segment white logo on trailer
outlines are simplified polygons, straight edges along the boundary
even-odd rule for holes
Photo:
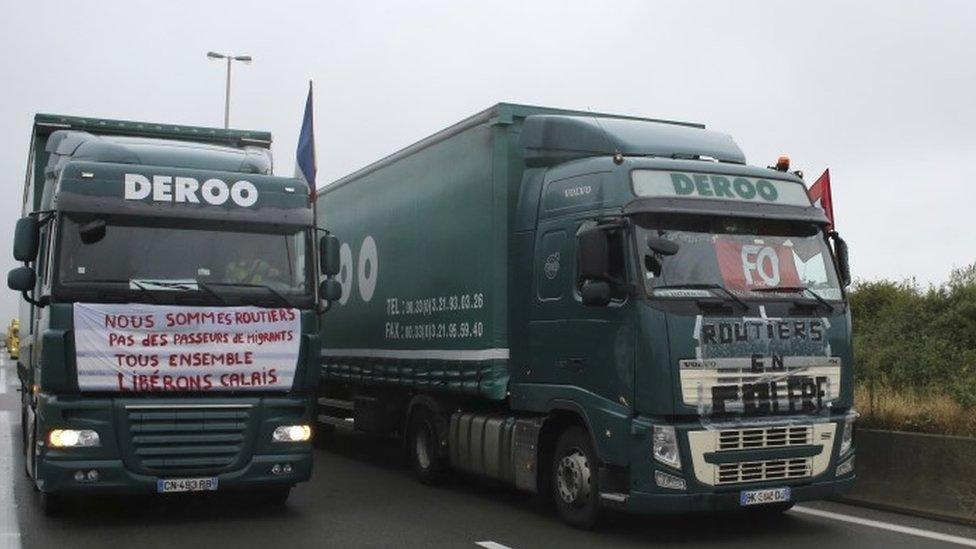
[[[353,262],[351,248],[347,243],[343,243],[340,248],[340,270],[338,279],[342,286],[342,292],[339,301],[339,305],[344,305],[348,300],[351,294],[352,290],[351,286],[352,280]]]
[[[372,299],[376,286],[378,271],[378,261],[376,244],[374,240],[371,236],[367,235],[362,242],[359,255],[358,268],[358,275],[359,293],[364,302],[368,302]]]
[[[375,292],[378,273],[378,255],[376,243],[372,236],[368,235],[361,242],[358,258],[358,262],[354,262],[352,251],[348,243],[343,243],[340,248],[340,271],[337,277],[342,286],[342,292],[339,302],[340,306],[346,304],[351,296],[354,276],[359,288],[359,295],[364,302],[370,302]]]

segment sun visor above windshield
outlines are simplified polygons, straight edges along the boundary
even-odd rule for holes
[[[299,180],[251,174],[82,162],[71,162],[64,168],[52,205],[55,209],[69,212],[230,221],[310,226],[313,222],[308,185]]]
[[[634,199],[623,207],[623,214],[630,215],[645,213],[680,214],[740,217],[750,218],[803,221],[819,224],[827,224],[828,221],[822,209],[815,206],[793,206],[789,205],[702,199],[657,197]]]

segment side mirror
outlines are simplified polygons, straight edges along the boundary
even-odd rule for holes
[[[585,306],[601,307],[609,304],[611,300],[611,288],[609,283],[605,281],[600,281],[586,280],[580,289],[582,301]]]
[[[340,282],[331,278],[322,281],[319,287],[320,298],[330,302],[339,300],[342,295],[342,286]]]
[[[663,266],[661,262],[657,256],[649,254],[645,254],[644,258],[645,266],[646,270],[650,273],[655,277],[660,277],[663,270]]]
[[[36,282],[36,274],[33,268],[23,266],[12,269],[8,274],[8,287],[13,290],[21,292],[27,292],[33,290]]]
[[[25,217],[18,220],[16,224],[15,230],[13,254],[15,259],[22,262],[30,262],[36,259],[39,246],[39,225],[36,217]]]
[[[609,250],[607,234],[599,228],[592,228],[581,232],[578,236],[579,274],[581,279],[601,279],[607,276],[609,269]]]
[[[322,237],[319,242],[319,247],[320,265],[322,273],[327,276],[333,276],[338,274],[341,268],[340,261],[340,244],[338,239],[335,235],[329,234]]]
[[[106,234],[106,224],[105,220],[99,218],[85,223],[79,227],[79,233],[81,240],[84,244],[93,244],[103,239]]]
[[[646,240],[647,247],[660,255],[667,256],[675,255],[679,251],[680,247],[677,243],[662,237],[656,236],[648,236]]]
[[[836,256],[842,284],[846,287],[850,285],[852,281],[849,259],[849,249],[846,241],[836,232],[832,232],[831,236],[834,241],[835,254]]]

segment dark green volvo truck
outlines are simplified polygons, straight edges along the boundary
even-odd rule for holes
[[[93,493],[156,493],[260,489],[268,500],[284,502],[292,485],[310,478],[312,396],[318,384],[320,347],[318,313],[336,287],[329,274],[338,268],[338,242],[316,232],[310,189],[304,181],[273,176],[269,133],[37,114],[34,122],[23,199],[23,216],[15,227],[14,256],[25,265],[10,272],[7,285],[21,293],[22,351],[17,364],[22,394],[22,420],[26,470],[49,513],[58,509],[66,496]]]
[[[853,483],[853,427],[850,317],[844,291],[849,279],[846,246],[809,199],[801,177],[784,169],[752,167],[730,137],[697,124],[499,104],[318,190],[318,214],[340,240],[342,297],[321,321],[323,348],[317,418],[323,426],[402,434],[413,469],[422,482],[436,482],[447,469],[487,476],[551,498],[567,523],[591,527],[606,507],[642,513],[674,513],[736,509],[780,513],[797,501],[825,498],[843,491]]]

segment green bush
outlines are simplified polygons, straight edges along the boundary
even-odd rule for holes
[[[886,280],[856,283],[851,290],[856,380],[871,392],[874,386],[917,392],[930,392],[948,395],[967,411],[976,407],[976,264],[954,271],[947,283],[922,289],[915,281],[894,282]]]

